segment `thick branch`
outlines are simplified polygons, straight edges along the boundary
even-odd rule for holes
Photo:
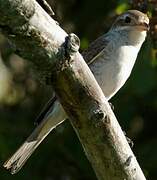
[[[5,36],[12,42],[16,45],[16,53],[23,57],[23,58],[27,59],[33,63],[33,68],[37,71],[41,81],[47,81],[51,76],[52,67],[58,53],[58,47],[65,41],[65,37],[67,36],[66,32],[59,27],[55,20],[52,19],[39,5],[36,1],[32,0],[5,0],[7,1],[0,0],[0,29]]]
[[[38,4],[33,0],[0,0],[0,24],[1,30],[16,46],[19,54],[23,57],[30,60],[43,80],[52,78],[52,83],[59,98],[70,119],[73,126],[83,146],[87,156],[95,171],[99,180],[120,180],[124,179],[131,180],[144,180],[145,178],[137,162],[115,117],[100,88],[82,57],[77,51],[78,45],[78,39],[73,35],[67,37],[67,34],[58,26],[54,20],[50,18]]]

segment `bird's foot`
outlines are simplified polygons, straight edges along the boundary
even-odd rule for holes
[[[114,111],[114,105],[113,104],[109,102],[109,104],[112,110]]]
[[[134,143],[130,138],[126,136],[126,132],[124,130],[123,132],[125,136],[127,141],[131,148],[133,148],[134,144]]]

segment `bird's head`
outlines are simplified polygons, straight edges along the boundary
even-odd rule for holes
[[[128,11],[122,14],[116,19],[111,28],[112,31],[116,31],[121,33],[121,32],[126,34],[130,40],[134,43],[143,43],[144,39],[145,41],[146,34],[149,29],[149,19],[147,15],[137,10],[128,10]]]

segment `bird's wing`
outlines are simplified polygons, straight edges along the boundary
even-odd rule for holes
[[[46,104],[43,108],[42,110],[35,120],[34,124],[37,125],[49,114],[49,112],[52,108],[54,103],[57,99],[58,98],[54,95]]]
[[[108,38],[107,40],[107,35],[103,35],[101,36],[94,41],[89,45],[88,49],[85,50],[81,53],[84,59],[88,65],[92,63],[96,58],[96,57],[100,55],[101,52],[105,49],[109,42]]]

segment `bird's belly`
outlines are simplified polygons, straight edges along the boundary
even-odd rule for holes
[[[92,70],[93,73],[104,94],[108,100],[111,97],[120,89],[121,85],[122,84],[124,80],[122,79],[123,77],[120,72],[119,66],[118,68],[117,66],[114,70],[111,64],[105,64],[105,67],[99,67],[97,66],[102,66],[102,64],[98,64],[98,62],[95,68],[94,66],[94,70]]]
[[[99,59],[94,62],[90,67],[95,77],[103,92],[107,99],[110,99],[124,84],[128,78],[130,74],[135,61],[136,57],[132,57],[127,59],[127,61],[126,63],[126,59],[122,58],[124,57],[122,53],[119,54],[116,55],[118,56],[113,56],[117,58],[115,59],[110,57],[110,59]]]

